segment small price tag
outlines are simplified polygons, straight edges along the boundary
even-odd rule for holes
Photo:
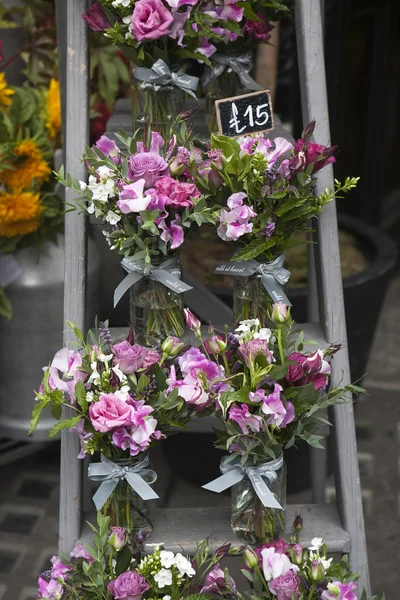
[[[274,122],[270,92],[267,90],[252,93],[234,97],[222,99],[215,102],[218,127],[219,133],[232,137],[239,137],[254,133],[259,133],[269,131],[274,129]]]

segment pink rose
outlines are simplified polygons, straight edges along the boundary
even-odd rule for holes
[[[173,21],[172,13],[166,8],[161,0],[138,0],[135,5],[132,17],[132,32],[134,37],[139,41],[146,40],[155,40],[169,33],[169,28]]]
[[[155,182],[156,191],[167,197],[166,205],[172,206],[176,208],[184,208],[193,206],[192,198],[197,198],[201,195],[195,184],[180,182],[168,176],[163,176]]]
[[[121,400],[112,393],[107,394],[101,394],[98,401],[90,404],[89,411],[89,415],[93,426],[95,430],[104,433],[123,426],[132,424],[134,419],[135,413],[134,408],[125,401]]]
[[[144,577],[140,575],[135,571],[128,571],[123,573],[109,583],[108,588],[109,591],[114,598],[118,600],[140,600],[141,596],[150,588]]]

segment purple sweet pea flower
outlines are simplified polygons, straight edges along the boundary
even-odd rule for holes
[[[174,220],[172,220],[169,226],[166,224],[165,220],[161,219],[159,223],[157,223],[158,228],[162,231],[160,238],[166,243],[171,242],[170,248],[175,249],[179,247],[183,244],[184,240],[184,230],[180,224],[181,220],[179,215],[176,215]]]
[[[65,579],[65,575],[70,571],[71,571],[71,567],[68,566],[63,564],[58,557],[54,556],[49,560],[52,564],[51,574],[52,578],[57,579]]]
[[[173,9],[176,9],[180,7],[185,5],[189,5],[194,6],[198,4],[199,0],[166,0],[167,4]]]
[[[246,404],[241,404],[241,409],[238,405],[233,404],[230,408],[228,413],[229,419],[236,422],[242,430],[243,434],[247,435],[249,434],[249,430],[256,433],[260,431],[262,423],[262,419],[260,416],[254,415],[250,413]]]
[[[200,45],[196,50],[197,53],[202,54],[208,58],[210,58],[217,50],[216,46],[215,46],[209,42],[206,38],[202,37],[200,39]],[[201,62],[203,61],[198,61]]]
[[[89,407],[89,414],[91,422],[95,430],[104,433],[133,423],[135,415],[134,408],[124,401],[120,399],[113,393],[106,394],[102,393],[99,397],[98,401],[91,403]]]
[[[165,143],[165,141],[161,134],[157,133],[159,132],[152,131],[151,135],[150,148],[146,149],[143,141],[138,141],[136,145],[136,153],[142,153],[149,152],[159,154],[161,149]]]
[[[133,212],[138,212],[146,210],[152,199],[149,194],[144,195],[145,179],[139,179],[133,183],[123,186],[121,191],[119,194],[119,199],[116,203],[118,207],[123,214],[129,214]]]
[[[346,584],[338,581],[333,581],[332,583],[328,583],[327,590],[323,591],[321,596],[321,600],[358,600],[358,597],[356,593],[357,587],[356,583],[353,581]]]
[[[47,583],[43,578],[39,577],[38,580],[38,585],[39,587],[38,592],[39,596],[39,600],[60,600],[63,594],[64,589],[63,586],[54,579],[50,579]]]
[[[103,31],[111,27],[110,23],[106,17],[100,4],[97,0],[91,7],[87,9],[86,13],[82,15],[82,17],[89,27],[91,29],[95,31]]]
[[[114,140],[112,140],[103,134],[96,143],[94,148],[98,148],[101,152],[107,156],[112,157],[116,156],[120,153],[117,145]]]
[[[200,594],[203,594],[221,596],[227,589],[224,571],[220,567],[218,562],[208,573],[205,580],[204,585],[200,590]],[[230,589],[236,592],[236,586],[235,582],[232,577],[229,577],[230,583]]]
[[[163,36],[168,34],[170,26],[173,22],[173,17],[170,11],[166,8],[161,0],[138,0],[135,4],[134,10],[132,16],[132,24],[131,28],[134,38],[139,41],[148,40],[155,40]]]
[[[93,434],[89,432],[86,432],[84,427],[85,425],[85,420],[83,417],[78,423],[78,424],[73,427],[69,429],[69,432],[76,433],[78,434],[80,441],[80,451],[77,457],[79,459],[84,459],[86,455],[85,451],[87,443],[93,436]]]
[[[239,38],[238,34],[228,29],[221,27],[211,26],[210,29],[215,33],[220,36],[224,38],[225,42],[230,42],[235,41]]]
[[[239,192],[231,195],[227,200],[227,204],[230,209],[230,212],[222,208],[219,214],[219,220],[220,224],[217,230],[218,236],[225,241],[235,241],[240,237],[252,231],[253,224],[249,223],[249,219],[256,216],[256,214],[252,207],[247,206],[243,204],[243,200],[248,196],[243,192]]]
[[[295,168],[295,166],[299,161],[298,155],[302,152],[301,161],[304,165],[304,169],[313,164],[312,174],[316,173],[327,165],[337,161],[333,155],[337,150],[337,146],[326,147],[322,145],[300,139],[296,143],[295,147],[296,155],[292,160],[292,168]],[[301,168],[295,170],[302,170]]]
[[[155,182],[163,175],[164,175],[168,168],[168,163],[157,152],[139,152],[129,157],[128,161],[129,165],[128,173],[128,177],[134,181],[136,181],[144,179],[144,186],[147,188],[154,187]]]
[[[285,406],[281,399],[281,393],[283,389],[279,384],[275,384],[273,393],[267,395],[264,390],[258,390],[255,393],[249,392],[249,399],[253,402],[257,401],[260,397],[262,400],[262,412],[267,415],[270,415],[267,424],[277,426],[284,429],[288,424],[294,420],[295,416],[294,406],[291,402],[287,401]]]
[[[108,588],[109,591],[113,597],[118,600],[140,600],[142,596],[149,588],[149,586],[144,577],[140,575],[135,571],[128,571],[123,573],[109,583]]]
[[[285,378],[288,383],[293,386],[303,386],[308,383],[312,382],[316,391],[323,389],[327,386],[328,380],[328,376],[331,372],[331,368],[328,362],[324,358],[324,352],[320,349],[308,356],[297,352],[290,353],[288,360],[295,361],[296,364],[290,364],[288,368],[288,373]]]
[[[252,21],[247,19],[244,26],[243,25],[242,31],[244,36],[251,36],[262,43],[266,43],[270,40],[273,27],[265,18],[261,12],[256,12],[257,16],[259,17],[260,21]]]
[[[256,235],[261,236],[265,236],[266,240],[270,239],[274,233],[276,228],[276,223],[270,220],[269,220],[265,228]]]
[[[173,23],[169,33],[169,37],[173,39],[177,40],[177,45],[181,47],[187,47],[183,44],[183,40],[185,33],[184,29],[188,19],[189,19],[192,9],[189,5],[186,10],[181,12],[175,12],[173,18]]]
[[[161,431],[156,431],[157,423],[157,419],[149,417],[142,421],[142,423],[136,426],[120,427],[113,432],[112,439],[113,445],[123,450],[129,450],[132,457],[147,449],[153,440],[160,439],[162,435]]]
[[[220,20],[225,21],[232,20],[238,22],[242,21],[244,9],[240,8],[236,5],[236,0],[216,0],[215,4],[216,6],[211,5],[206,5],[205,9],[201,11],[208,15],[216,20]]]
[[[197,375],[199,372],[203,372],[209,382],[221,377],[224,373],[221,366],[210,360],[197,348],[191,348],[182,355],[178,360],[182,373],[185,376],[189,374],[193,374]]]
[[[269,589],[274,596],[276,596],[276,600],[296,600],[300,595],[300,579],[298,575],[292,570],[290,570],[284,574],[269,581],[268,586]]]
[[[268,161],[268,167],[274,166],[274,163],[284,155],[292,152],[294,148],[292,144],[284,138],[278,137],[273,140],[274,144],[274,148],[269,150],[265,155]]]
[[[95,560],[88,552],[85,547],[84,544],[78,544],[76,545],[75,545],[70,554],[71,559],[72,558],[77,558],[75,559],[81,558],[88,562],[94,562]]]

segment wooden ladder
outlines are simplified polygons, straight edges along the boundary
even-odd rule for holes
[[[312,452],[313,498],[314,504],[288,507],[286,520],[289,525],[297,512],[303,514],[305,525],[302,536],[306,542],[317,536],[323,537],[330,552],[349,552],[352,570],[360,574],[359,589],[365,588],[370,593],[369,574],[352,402],[332,408],[335,461],[335,477],[337,505],[324,505],[325,471],[325,452],[316,450]],[[324,208],[316,223],[316,237],[318,244],[310,255],[309,270],[309,323],[305,328],[309,336],[324,345],[341,341],[344,348],[332,358],[332,387],[350,383],[350,376],[338,239],[336,205],[332,202]],[[80,158],[88,141],[89,119],[89,85],[88,30],[81,16],[87,8],[88,0],[56,0],[64,130],[65,169],[83,181],[86,177],[85,167]],[[321,0],[296,0],[295,15],[303,117],[304,125],[315,119],[317,123],[316,139],[330,146],[330,135],[321,20]],[[189,552],[193,551],[197,541],[213,532],[215,544],[230,541],[237,544],[229,526],[229,508],[165,509],[159,511],[151,542],[163,541],[172,549],[183,548]],[[59,543],[61,552],[69,552],[75,541],[89,535],[84,526],[84,500],[82,490],[82,462],[76,458],[79,452],[79,438],[64,431],[62,435]],[[85,331],[86,251],[86,215],[73,210],[65,215],[65,285],[64,318],[73,322]],[[333,171],[330,165],[319,173],[316,185],[317,193],[333,185]],[[66,203],[73,203],[75,192],[66,189]],[[71,332],[66,328],[64,335],[65,345],[72,344]]]

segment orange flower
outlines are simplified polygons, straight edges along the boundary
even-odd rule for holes
[[[5,79],[5,74],[3,71],[0,75],[0,108],[4,110],[10,106],[12,102],[11,96],[15,93],[12,89],[7,87],[7,83]]]
[[[47,95],[47,119],[46,126],[49,132],[50,138],[55,138],[59,133],[61,129],[61,114],[60,91],[60,86],[59,82],[55,79],[51,79],[50,84]]]
[[[13,164],[14,170],[8,169],[0,173],[0,181],[7,187],[14,191],[20,191],[30,187],[34,180],[40,183],[48,179],[51,173],[51,169],[42,154],[36,143],[32,140],[26,140],[17,145],[14,149],[13,153],[20,158]]]
[[[35,194],[31,192],[12,193],[2,192],[0,195],[0,235],[10,238],[19,235],[25,235],[37,230],[40,224],[40,217],[43,211],[43,207],[40,201],[40,194]]]

